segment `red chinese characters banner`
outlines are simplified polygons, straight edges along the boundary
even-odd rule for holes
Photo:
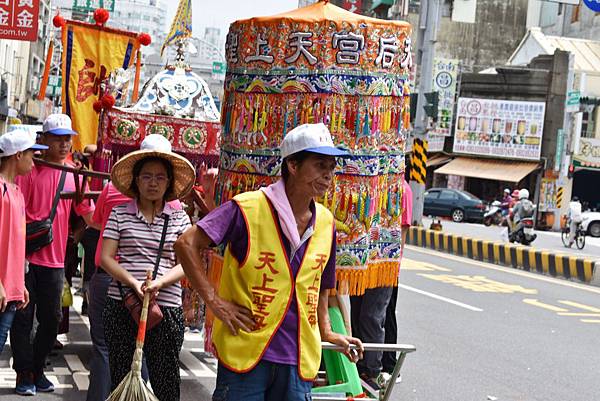
[[[359,13],[361,10],[362,4],[362,0],[344,0],[342,6],[345,9],[351,12]]]
[[[39,0],[0,0],[0,39],[6,39],[26,41],[37,41],[39,6]]]

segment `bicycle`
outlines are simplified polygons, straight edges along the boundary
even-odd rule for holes
[[[582,227],[581,222],[577,226],[577,230],[575,235],[574,242],[579,250],[583,249],[585,245],[586,234]],[[567,222],[561,232],[561,238],[564,246],[569,248],[573,245],[570,242],[570,226],[569,222]]]

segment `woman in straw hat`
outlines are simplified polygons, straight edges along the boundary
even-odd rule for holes
[[[175,241],[191,224],[185,211],[172,208],[167,202],[185,196],[191,189],[195,180],[195,169],[186,159],[174,153],[154,150],[140,150],[123,157],[112,169],[111,178],[114,186],[125,195],[133,198],[130,202],[114,207],[104,230],[101,259],[102,268],[113,277],[103,315],[106,342],[108,347],[112,390],[116,387],[128,373],[134,353],[137,325],[123,301],[131,291],[142,299],[145,292],[151,293],[163,314],[162,321],[148,331],[144,351],[147,361],[150,381],[158,399],[162,401],[179,400],[180,377],[178,359],[184,336],[184,329],[180,280],[185,276],[182,268],[177,262],[173,247]],[[148,269],[154,270],[154,279],[148,287],[143,284]]]

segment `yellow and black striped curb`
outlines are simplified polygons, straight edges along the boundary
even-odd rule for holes
[[[600,271],[596,272],[596,278],[594,273],[596,261],[592,259],[576,257],[528,247],[500,242],[471,238],[425,229],[421,227],[411,227],[407,237],[407,244],[435,250],[480,261],[512,267],[527,271],[545,274],[555,277],[560,277],[568,279],[577,279],[583,282],[600,286]]]

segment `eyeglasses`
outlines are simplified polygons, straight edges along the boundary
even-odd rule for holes
[[[142,183],[147,184],[154,180],[159,184],[163,184],[167,182],[169,179],[167,176],[163,175],[162,175],[143,174],[138,177]]]

